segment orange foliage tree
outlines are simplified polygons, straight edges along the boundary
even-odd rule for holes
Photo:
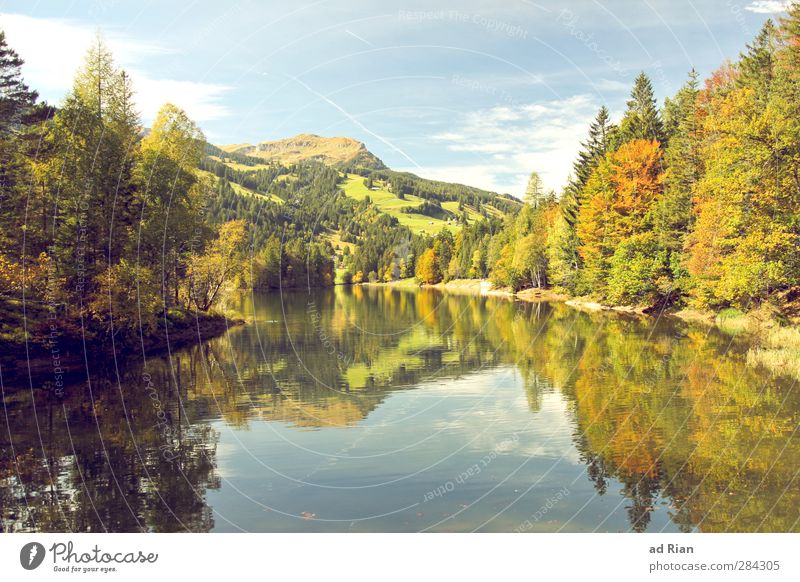
[[[597,295],[619,302],[624,301],[634,302],[651,300],[658,291],[662,271],[661,258],[657,250],[656,237],[652,232],[653,212],[662,194],[665,174],[662,164],[662,149],[656,140],[632,140],[607,156],[593,172],[587,184],[585,199],[579,210],[577,232],[580,243],[578,249],[584,264],[586,282]],[[629,268],[632,263],[638,266],[633,274]]]

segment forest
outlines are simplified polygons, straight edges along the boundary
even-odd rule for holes
[[[468,225],[454,237],[444,234],[430,241],[415,270],[418,280],[429,283],[464,277],[489,277],[495,284],[517,290],[528,287],[549,287],[573,296],[590,296],[611,305],[651,305],[680,303],[703,308],[753,308],[769,299],[779,302],[795,298],[800,279],[800,6],[795,3],[777,25],[769,20],[736,63],[726,62],[703,83],[692,70],[684,86],[659,109],[650,80],[644,73],[637,77],[621,121],[613,124],[607,107],[601,107],[577,156],[569,183],[560,196],[544,190],[535,172],[528,183],[523,211],[507,217],[499,230],[483,224]]]
[[[800,285],[800,7],[796,3],[777,24],[769,20],[736,62],[726,62],[704,81],[692,70],[684,86],[660,106],[646,74],[638,75],[622,118],[615,124],[606,106],[601,107],[577,155],[572,176],[561,193],[547,191],[533,171],[523,201],[458,184],[446,184],[387,169],[384,165],[334,167],[311,161],[286,166],[228,152],[207,143],[202,131],[180,108],[166,103],[147,129],[137,113],[132,83],[99,36],[89,51],[68,95],[58,107],[42,102],[21,76],[23,61],[0,33],[0,341],[14,343],[50,334],[50,321],[59,319],[59,333],[85,333],[101,342],[156,328],[159,317],[183,319],[188,312],[211,313],[229,288],[272,289],[397,280],[412,277],[425,285],[462,278],[489,278],[498,288],[549,288],[571,296],[589,296],[610,305],[687,305],[704,308],[750,308],[768,300],[793,301]],[[438,234],[414,233],[367,197],[359,200],[347,196],[341,186],[348,175],[362,176],[368,189],[379,183],[400,200],[413,195],[422,202],[401,212],[448,221]],[[21,310],[33,326],[20,326]]]
[[[40,101],[21,76],[22,60],[0,34],[0,306],[2,317],[1,342],[16,345],[29,340],[51,346],[59,336],[103,344],[141,332],[144,337],[156,330],[160,316],[173,323],[183,321],[189,311],[206,312],[217,302],[224,285],[242,274],[249,226],[242,220],[216,225],[207,220],[212,182],[196,173],[206,147],[202,132],[183,110],[165,103],[146,132],[134,105],[134,89],[127,73],[115,65],[111,54],[100,37],[88,51],[82,68],[75,74],[73,87],[58,109]]]

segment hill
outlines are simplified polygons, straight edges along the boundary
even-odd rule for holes
[[[218,193],[208,201],[207,216],[213,224],[241,218],[251,225],[248,233],[260,275],[254,278],[254,286],[265,287],[300,285],[310,275],[317,284],[360,279],[387,280],[413,275],[416,257],[437,240],[446,248],[470,249],[500,230],[505,215],[518,213],[523,203],[512,197],[465,185],[431,180],[389,169],[361,143],[349,138],[326,138],[305,134],[291,138],[253,145],[206,146],[206,153],[199,170]],[[468,264],[451,266],[460,273],[481,275],[487,258],[470,251]]]
[[[262,142],[256,145],[246,144],[237,144],[220,146],[221,150],[229,154],[239,154],[269,162],[275,162],[285,165],[290,165],[310,161],[314,161],[338,168],[349,167],[357,167],[373,169],[385,169],[383,162],[368,150],[363,143],[348,137],[324,137],[312,134],[300,134],[293,137],[272,141]]]
[[[417,211],[426,200],[412,194],[404,195],[402,199],[395,195],[391,190],[391,182],[379,179],[373,179],[370,186],[366,185],[366,181],[362,176],[355,174],[345,174],[339,185],[340,189],[349,197],[359,201],[368,199],[381,211],[397,219],[400,224],[406,226],[415,234],[438,234],[444,228],[449,227],[454,230],[461,228],[459,205],[466,216],[466,220],[471,223],[482,218],[481,214],[473,207],[454,201],[446,201],[439,204],[441,210],[435,213],[423,214]]]
[[[426,179],[407,172],[397,172],[388,168],[359,141],[345,137],[323,137],[311,134],[301,134],[292,138],[263,142],[257,145],[241,144],[222,146],[207,145],[205,169],[229,182],[236,194],[259,194],[279,203],[312,186],[296,182],[301,168],[316,164],[338,172],[335,187],[318,193],[328,200],[339,191],[352,200],[369,204],[378,212],[389,216],[414,234],[435,235],[447,228],[455,233],[465,225],[515,212],[522,204],[515,198],[469,186]]]

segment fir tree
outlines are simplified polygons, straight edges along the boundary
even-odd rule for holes
[[[0,30],[0,131],[5,135],[21,124],[23,116],[35,104],[37,93],[29,89],[22,79],[21,68],[24,62],[14,50],[7,45],[4,32]]]
[[[742,54],[738,67],[739,75],[736,82],[741,86],[748,86],[754,89],[759,99],[764,103],[768,99],[774,76],[775,59],[778,41],[778,32],[771,20],[767,20],[756,38],[752,44],[747,45],[747,52]]]
[[[22,241],[15,237],[21,222],[20,217],[24,215],[27,195],[26,189],[30,164],[29,147],[35,147],[35,124],[48,113],[45,107],[36,106],[37,93],[29,89],[22,78],[21,69],[23,61],[15,51],[7,45],[4,32],[0,30],[0,252],[13,247],[17,259],[25,260],[16,253],[22,250]]]
[[[657,107],[653,89],[650,79],[642,72],[635,81],[630,100],[626,103],[628,108],[621,123],[621,141],[625,143],[636,139],[655,140],[660,143],[664,143],[664,130],[660,114]]]
[[[659,240],[659,247],[674,255],[674,268],[678,270],[685,237],[689,229],[692,218],[692,210],[691,199],[694,186],[702,175],[702,167],[700,151],[700,138],[696,111],[699,92],[698,73],[692,70],[686,83],[678,92],[674,99],[668,100],[664,110],[670,114],[665,115],[665,125],[668,129],[669,139],[665,154],[665,161],[669,171],[666,175],[665,192],[656,211],[654,227]]]
[[[603,158],[610,149],[613,138],[617,130],[616,126],[611,123],[609,111],[606,107],[602,106],[590,127],[587,141],[581,143],[582,149],[578,154],[578,158],[573,165],[573,174],[568,185],[565,190],[561,206],[563,214],[569,225],[574,225],[577,215],[578,208],[582,199],[581,193],[598,161]]]

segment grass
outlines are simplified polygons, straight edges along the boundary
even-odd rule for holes
[[[235,183],[230,182],[231,186],[236,193],[243,196],[254,196],[266,199],[278,204],[283,204],[284,201],[279,197],[271,194],[268,195],[260,193]]]
[[[335,232],[330,234],[325,235],[334,247],[335,248],[343,251],[345,247],[349,248],[351,253],[355,252],[356,246],[358,246],[354,243],[346,242],[341,239],[341,233]]]
[[[747,354],[747,361],[750,365],[763,367],[774,373],[788,375],[800,381],[800,327],[775,327],[764,332],[759,347],[751,348]]]
[[[424,233],[434,235],[440,233],[445,227],[455,231],[461,227],[456,223],[448,223],[447,221],[418,214],[409,214],[402,212],[402,208],[415,207],[422,203],[422,199],[412,195],[407,195],[403,201],[387,190],[385,184],[375,180],[374,185],[378,190],[370,190],[363,184],[364,178],[353,174],[348,174],[340,187],[347,196],[357,200],[362,200],[368,196],[379,210],[396,218],[401,224],[406,226],[416,234]]]
[[[471,206],[465,205],[465,209],[467,213],[468,217],[468,222],[471,224],[484,218]],[[441,205],[444,209],[449,211],[456,215],[460,215],[460,211],[458,209],[459,205],[459,201],[449,201],[447,202],[443,202]]]
[[[216,156],[209,156],[209,158],[218,162],[224,163],[228,167],[234,170],[246,172],[258,170],[263,169],[268,169],[271,167],[267,164],[246,165],[238,163],[233,161],[229,159],[222,159]]]
[[[418,290],[420,287],[419,282],[413,277],[408,277],[410,278],[399,279],[389,282],[367,283],[370,285],[377,285],[394,288],[405,289],[409,289]]]
[[[754,345],[747,350],[746,360],[748,365],[765,369],[775,374],[789,376],[800,381],[800,328],[781,317],[774,307],[763,305],[759,308],[747,313],[731,308],[723,309],[716,315],[715,322],[720,330],[732,336],[747,334],[748,338]]]
[[[283,204],[284,201],[279,197],[271,194],[267,195],[260,193],[240,185],[233,182],[229,182],[235,193],[242,196],[252,196],[266,199],[278,204]],[[212,173],[204,170],[196,170],[199,175],[211,178],[216,183],[219,178]]]
[[[734,308],[726,308],[719,312],[716,318],[716,324],[722,331],[731,335],[737,335],[746,332],[750,329],[751,324],[750,320],[746,314]]]

